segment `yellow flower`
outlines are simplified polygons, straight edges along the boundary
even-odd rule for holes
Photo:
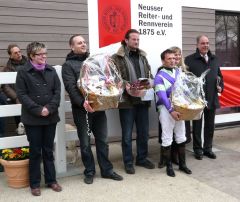
[[[6,160],[21,160],[29,158],[29,148],[23,147],[22,148],[18,148],[6,149],[2,150],[2,158]]]
[[[2,150],[3,155],[5,153],[10,153],[12,151],[9,149],[6,149]]]

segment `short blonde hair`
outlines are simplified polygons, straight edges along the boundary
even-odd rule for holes
[[[46,44],[44,44],[40,42],[35,41],[33,42],[29,44],[28,43],[26,50],[28,58],[30,59],[31,54],[32,55],[34,56],[39,50],[43,49],[47,49],[45,45]]]

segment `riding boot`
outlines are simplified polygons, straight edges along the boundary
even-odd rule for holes
[[[164,159],[166,163],[166,172],[168,176],[175,177],[175,174],[172,166],[171,157],[171,146],[167,146],[169,147],[163,147],[162,146]]]
[[[160,150],[160,160],[158,164],[158,168],[162,168],[166,166],[166,162],[163,155],[163,147],[161,147]]]
[[[176,142],[174,141],[173,140],[171,147],[171,157],[172,163],[177,164],[175,165],[179,165],[178,156],[178,147]]]
[[[180,170],[186,173],[187,174],[192,174],[192,172],[186,165],[185,150],[185,141],[184,143],[178,144],[178,150],[179,166],[179,170]]]

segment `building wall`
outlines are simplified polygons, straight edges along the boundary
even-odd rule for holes
[[[209,38],[211,51],[214,53],[215,51],[215,10],[211,9],[196,8],[186,7],[182,7],[182,31],[183,41],[182,39],[183,47],[182,45],[184,57],[192,53],[196,50],[196,37],[199,35],[204,34],[208,36]]]
[[[32,1],[26,0],[12,0],[10,1],[1,1],[0,8],[0,25],[1,29],[0,34],[0,65],[5,65],[8,57],[6,50],[9,43],[17,43],[25,52],[26,45],[32,41],[42,41],[47,45],[49,54],[48,59],[48,64],[63,64],[66,55],[69,51],[68,42],[69,37],[73,34],[80,33],[88,40],[88,23],[87,0],[72,0],[68,1],[62,0],[57,0],[53,1],[49,0]],[[185,56],[195,51],[196,45],[196,36],[202,34],[206,34],[209,36],[211,49],[215,53],[215,10],[209,9],[187,7],[183,7],[182,11],[183,47],[183,52]]]
[[[23,50],[25,54],[26,45],[30,42],[35,41],[40,41],[46,44],[48,48],[48,64],[63,64],[66,55],[69,51],[68,40],[72,34],[81,33],[86,39],[88,42],[88,23],[87,0],[40,0],[36,1],[22,0],[16,0],[4,1],[0,0],[0,65],[5,65],[8,57],[6,50],[9,43],[17,43]]]
[[[48,63],[54,65],[63,63],[67,54],[69,51],[68,40],[71,35],[79,33],[83,35],[88,43],[88,23],[87,0],[41,0],[37,1],[23,0],[0,1],[0,52],[0,65],[5,65],[8,58],[6,51],[6,49],[9,43],[17,43],[24,52],[27,44],[35,40],[43,42],[48,46]],[[196,47],[196,36],[202,34],[206,34],[209,36],[212,50],[215,51],[214,42],[215,44],[215,11],[210,9],[206,9],[183,7],[182,13],[183,29],[183,53],[185,56],[194,52]],[[72,123],[72,118],[71,113],[66,113],[67,123]],[[119,127],[114,125],[114,128]]]

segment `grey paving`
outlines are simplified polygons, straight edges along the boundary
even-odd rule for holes
[[[56,193],[46,188],[42,187],[42,195],[39,197],[30,196],[29,188],[19,189],[12,189],[7,187],[6,180],[2,173],[0,175],[0,202],[31,201],[121,201],[157,201],[190,202],[194,201],[219,202],[231,202],[240,201],[240,127],[218,130],[216,130],[214,142],[214,148],[216,148],[217,160],[212,160],[205,157],[200,161],[194,158],[192,152],[187,151],[187,161],[188,165],[193,171],[193,175],[186,175],[178,171],[177,166],[174,166],[176,173],[176,177],[172,178],[165,175],[165,168],[161,169],[148,170],[140,167],[136,167],[136,175],[130,175],[124,173],[121,155],[121,148],[120,143],[110,143],[110,158],[114,165],[116,171],[124,177],[124,181],[118,182],[101,178],[98,169],[93,185],[87,185],[83,183],[83,174],[70,177],[58,178],[64,190],[60,193]],[[159,157],[159,145],[156,137],[149,140],[149,157],[157,164]],[[80,169],[81,174],[83,171],[83,167],[80,161],[75,169],[76,170]],[[189,144],[189,149],[192,147]]]

